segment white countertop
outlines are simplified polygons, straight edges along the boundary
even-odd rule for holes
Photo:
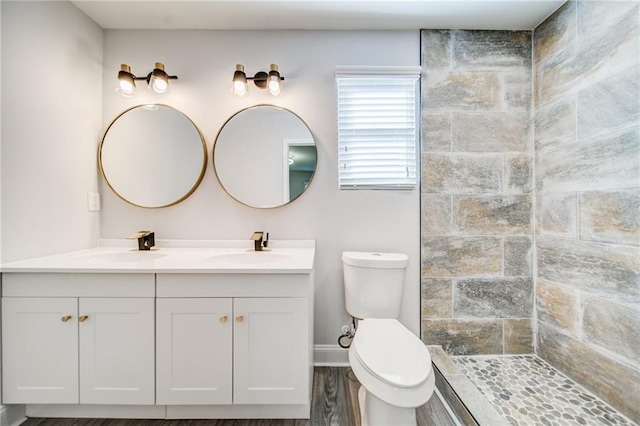
[[[149,251],[138,251],[137,241],[127,240],[101,240],[98,247],[89,249],[7,263],[1,266],[1,273],[181,273],[286,274],[309,274],[313,269],[315,254],[315,240],[283,240],[269,241],[269,247],[262,252],[254,252],[252,240],[156,240],[156,246]]]

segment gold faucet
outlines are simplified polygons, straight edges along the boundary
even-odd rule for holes
[[[155,244],[155,239],[154,232],[150,231],[140,231],[128,237],[128,239],[138,239],[138,249],[140,250],[147,251],[151,249]]]
[[[261,251],[268,246],[268,243],[269,233],[265,233],[261,231],[257,231],[252,234],[252,235],[250,239],[254,242],[254,251]]]

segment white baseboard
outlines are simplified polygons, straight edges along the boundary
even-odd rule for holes
[[[0,407],[0,426],[16,426],[20,424],[26,420],[25,405],[5,405]]]
[[[314,366],[349,366],[348,353],[348,349],[341,348],[339,345],[314,345]]]

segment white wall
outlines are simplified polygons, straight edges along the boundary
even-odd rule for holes
[[[102,30],[74,6],[66,2],[24,2],[2,1],[0,7],[1,70],[0,75],[0,154],[0,261],[8,261],[94,246],[98,235],[99,215],[86,212],[86,192],[97,190],[96,156],[97,138],[101,130]],[[23,406],[0,406],[0,424],[15,424],[24,417]]]
[[[312,131],[318,147],[318,170],[307,192],[288,206],[266,210],[253,209],[240,204],[227,196],[216,179],[210,159],[204,180],[191,197],[176,206],[160,209],[142,209],[128,204],[111,193],[102,180],[100,187],[103,205],[101,217],[101,238],[123,238],[140,229],[156,230],[156,239],[248,239],[253,231],[269,231],[271,239],[317,239],[315,337],[315,344],[335,344],[342,325],[348,322],[343,296],[341,254],[343,250],[405,251],[411,259],[401,320],[415,332],[419,333],[420,265],[419,191],[339,191],[337,181],[336,114],[334,71],[335,65],[420,65],[419,32],[348,32],[283,31],[265,32],[216,31],[148,31],[106,30],[104,52],[103,130],[121,112],[131,106],[149,102],[167,103],[187,114],[204,133],[210,154],[215,137],[226,120],[237,111],[254,104],[270,103],[292,110],[304,120]],[[179,80],[170,82],[170,92],[162,97],[139,86],[137,98],[127,99],[115,93],[117,71],[121,63],[128,63],[136,75],[146,75],[156,61],[165,63],[167,73],[179,75]],[[237,99],[230,92],[231,80],[236,63],[244,64],[248,75],[268,69],[270,63],[277,63],[286,80],[284,97],[274,98],[250,84],[250,97]]]
[[[2,192],[2,261],[9,261],[95,246],[99,233],[99,215],[87,211],[87,192],[97,191],[96,150],[101,130],[103,33],[101,28],[69,2],[24,2],[2,1],[2,161],[1,172]]]

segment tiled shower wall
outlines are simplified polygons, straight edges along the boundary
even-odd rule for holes
[[[533,207],[532,197],[533,177],[533,155],[531,81],[531,32],[492,31],[424,30],[422,34],[422,109],[423,113],[422,158],[422,339],[430,345],[441,345],[449,354],[472,354],[533,353],[532,321],[534,285],[532,275]]]
[[[533,43],[529,32],[436,30],[422,31],[423,146],[422,183],[422,339],[429,344],[440,344],[451,354],[502,354],[535,352],[636,421],[640,422],[640,195],[640,4],[636,1],[570,1],[533,31]],[[534,253],[537,259],[535,283],[531,280]]]
[[[534,67],[536,210],[536,249],[537,261],[536,294],[538,327],[537,349],[538,355],[593,391],[602,398],[640,423],[640,56],[640,2],[570,1],[534,30]]]

